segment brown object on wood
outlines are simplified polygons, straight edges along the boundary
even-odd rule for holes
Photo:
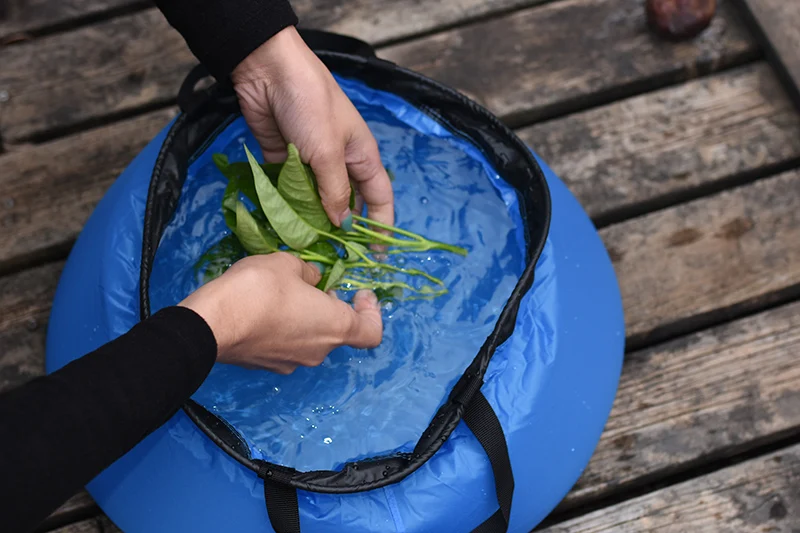
[[[800,0],[738,0],[745,6],[745,12],[749,14],[755,28],[768,53],[769,58],[779,72],[796,104],[800,107]]]
[[[672,40],[682,40],[692,38],[704,30],[710,25],[716,11],[716,0],[647,0],[646,7],[648,24],[659,34]]]
[[[633,499],[591,513],[543,530],[542,533],[639,533],[643,531],[665,533],[741,533],[745,532],[774,533],[795,533],[800,519],[800,445],[795,445],[773,453]]]

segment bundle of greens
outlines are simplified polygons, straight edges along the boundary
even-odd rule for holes
[[[287,148],[288,158],[284,163],[259,164],[246,146],[247,162],[230,162],[224,154],[214,154],[213,161],[228,181],[222,201],[222,208],[226,223],[232,233],[206,252],[197,263],[197,268],[203,269],[205,282],[223,273],[231,263],[247,254],[267,254],[279,251],[287,251],[302,259],[322,266],[323,276],[318,287],[324,291],[370,289],[375,291],[381,299],[394,298],[404,295],[406,299],[435,297],[448,292],[442,280],[418,269],[399,267],[377,259],[376,254],[402,254],[439,250],[466,256],[467,251],[463,248],[431,240],[417,234],[354,214],[352,228],[348,230],[335,227],[328,218],[321,203],[314,174],[309,166],[304,164],[296,147],[290,143]],[[351,190],[350,208],[354,209],[355,193]],[[399,278],[398,274],[407,276],[407,282]],[[252,211],[245,202],[256,207]],[[378,245],[380,252],[372,250]]]

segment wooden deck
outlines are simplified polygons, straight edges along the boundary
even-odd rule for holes
[[[800,532],[800,111],[796,108],[800,11],[788,0],[722,0],[711,28],[693,41],[668,44],[646,30],[642,0],[297,0],[294,4],[306,25],[349,33],[378,44],[380,55],[454,86],[487,106],[515,129],[558,172],[592,215],[614,260],[624,298],[629,349],[615,406],[602,440],[582,479],[541,528],[551,532]],[[178,83],[195,61],[181,39],[144,0],[0,0],[0,117],[0,390],[11,389],[42,373],[47,315],[64,258],[86,219],[110,183],[173,114]],[[108,533],[116,530],[85,493],[78,494],[41,527],[65,533]]]

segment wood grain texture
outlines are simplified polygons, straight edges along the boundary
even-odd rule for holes
[[[795,0],[737,0],[745,7],[745,12],[750,18],[774,65],[778,69],[797,105],[800,106],[800,3]]]
[[[85,223],[97,203],[110,185],[138,152],[163,128],[174,115],[177,110],[167,109],[117,123],[111,126],[89,131],[40,146],[24,148],[0,157],[0,273],[32,262],[50,255],[62,257]]]
[[[646,29],[639,0],[566,0],[533,8],[384,50],[384,56],[466,91],[502,116],[540,116],[575,104],[575,100],[596,93],[619,91],[656,80],[686,78],[755,54],[756,46],[724,5],[711,30],[693,43],[672,44],[657,40]],[[0,136],[9,144],[45,134],[54,135],[123,113],[173,100],[183,76],[195,62],[179,35],[169,27],[157,11],[148,11],[1,50],[0,90],[7,90],[10,100],[0,105]]]
[[[783,165],[800,157],[800,119],[769,69],[761,63],[534,126],[520,131],[520,135],[557,171],[593,216],[601,218],[630,206],[674,196],[696,187],[703,187],[770,166]],[[102,194],[126,164],[172,116],[173,110],[150,114],[5,155],[0,158],[0,274],[45,257],[62,258]]]
[[[3,0],[4,9],[0,9],[0,43],[18,38],[24,38],[28,32],[35,32],[45,28],[66,24],[79,19],[84,19],[90,16],[98,16],[116,9],[142,3],[137,0]]]
[[[699,328],[710,320],[721,320],[733,313],[780,298],[782,290],[796,292],[800,284],[800,171],[792,171],[779,176],[605,228],[601,234],[608,248],[620,281],[626,316],[626,331],[630,347],[687,327]]]
[[[301,27],[320,28],[356,37],[378,45],[385,42],[408,38],[416,34],[433,31],[438,28],[461,24],[479,17],[491,16],[503,12],[545,3],[553,0],[458,0],[454,1],[424,0],[352,0],[345,2],[338,0],[293,0],[292,5],[298,15]]]
[[[795,303],[627,355],[613,409],[598,447],[582,477],[563,503],[562,508],[575,508],[589,500],[608,496],[614,492],[667,475],[686,471],[703,462],[736,453],[800,428],[800,366],[795,362],[800,348],[800,303]]]
[[[793,161],[800,157],[800,118],[768,65],[759,63],[555,120],[541,123],[518,132],[521,138],[545,160],[579,198],[589,214],[598,219],[660,199],[673,198],[698,187],[706,188],[734,177]]]
[[[629,533],[651,532],[734,533],[750,532],[769,533],[796,533],[800,527],[800,444],[783,450],[622,503],[543,530],[549,533],[598,533],[602,532]]]
[[[798,426],[800,416],[798,367],[793,363],[799,348],[798,307],[793,305],[631,356],[626,366],[619,399],[606,436],[585,478],[571,497],[575,503],[613,490],[617,484],[632,484],[692,465],[700,458],[728,452],[766,440]],[[756,305],[774,293],[800,285],[800,172],[792,172],[609,227],[601,233],[615,260],[624,301],[629,333],[639,337],[720,307]],[[0,342],[0,390],[18,386],[43,369],[44,323],[62,263],[54,263],[0,279]],[[38,327],[26,326],[35,319]]]
[[[482,23],[449,31],[382,50],[382,56],[432,77],[466,93],[500,116],[514,122],[536,119],[580,103],[580,99],[616,93],[660,79],[684,79],[731,63],[754,53],[755,45],[734,15],[731,6],[723,1],[711,27],[695,40],[678,44],[662,41],[647,29],[642,2],[638,0],[564,0]]]

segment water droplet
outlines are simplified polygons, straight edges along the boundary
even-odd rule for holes
[[[7,102],[10,98],[9,92],[8,91],[3,89],[4,90],[0,90],[0,102]]]
[[[429,200],[428,198],[423,196],[420,199],[421,204],[425,205],[428,204]]]
[[[327,445],[332,443],[332,439],[330,437],[326,437],[323,439],[323,443]]]
[[[280,393],[280,388],[276,386],[274,386],[273,389],[273,393],[276,394]]]

